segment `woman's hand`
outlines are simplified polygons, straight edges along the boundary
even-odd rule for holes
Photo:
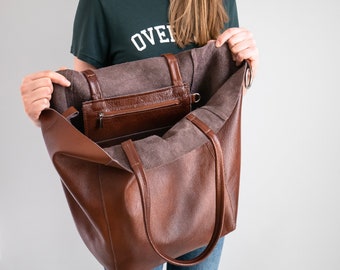
[[[53,83],[59,84],[62,86],[66,87],[70,86],[70,82],[66,78],[60,74],[52,71],[42,71],[26,76],[23,80],[20,88],[21,92],[21,95],[24,106],[25,112],[36,125],[40,127],[39,117],[42,111],[46,108],[50,107],[50,102],[53,90]]]
[[[246,29],[242,28],[229,28],[222,33],[216,40],[216,47],[220,47],[225,43],[227,43],[232,53],[233,59],[237,65],[241,64],[243,60],[247,60],[250,64],[252,69],[253,77],[256,73],[257,65],[258,67],[259,55],[258,49],[256,43],[251,32]]]

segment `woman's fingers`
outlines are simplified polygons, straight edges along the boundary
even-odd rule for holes
[[[60,74],[52,71],[42,71],[26,76],[23,80],[20,89],[25,111],[27,115],[31,118],[31,120],[37,124],[39,124],[39,117],[42,111],[50,106],[50,100],[52,95],[53,89],[53,83],[59,84],[62,86],[66,87],[70,86],[70,82],[66,78]]]
[[[232,53],[233,60],[235,61],[237,65],[241,64],[245,59],[249,62],[253,70],[254,75],[258,64],[258,58],[259,54],[257,46],[252,33],[246,29],[242,28],[230,28],[225,31],[217,38],[216,42],[216,46],[219,47],[226,43],[227,43]]]
[[[27,82],[37,80],[44,78],[47,78],[54,83],[58,84],[62,86],[68,87],[70,84],[70,82],[62,75],[56,72],[52,71],[43,71],[35,73],[34,73],[27,76],[23,79],[23,82]]]
[[[220,47],[225,43],[233,36],[234,36],[242,32],[247,31],[246,29],[242,28],[234,27],[236,28],[229,28],[223,32],[223,33],[219,35],[216,41],[216,47]]]

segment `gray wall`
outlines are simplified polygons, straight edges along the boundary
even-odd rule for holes
[[[256,270],[278,270],[283,269],[302,270],[338,269],[340,262],[340,201],[339,196],[340,182],[340,137],[339,74],[340,52],[339,48],[340,4],[334,0],[324,0],[322,5],[306,0],[296,1],[238,0],[241,25],[253,31],[261,54],[261,60],[256,81],[244,100],[243,119],[243,160],[238,225],[238,229],[226,237],[221,269]],[[39,130],[27,118],[22,107],[19,90],[21,79],[25,74],[44,69],[57,69],[62,66],[72,67],[72,57],[69,53],[72,23],[77,1],[73,0],[49,1],[1,0],[0,7],[1,102],[0,110],[1,120],[0,220],[0,270],[102,269],[82,243],[74,226],[58,177],[51,164]]]

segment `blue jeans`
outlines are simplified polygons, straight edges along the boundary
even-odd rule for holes
[[[222,251],[223,246],[224,238],[221,238],[218,242],[215,248],[208,258],[199,264],[189,267],[184,267],[176,266],[169,264],[167,264],[167,270],[218,270],[218,268]],[[178,259],[185,260],[191,259],[198,256],[200,254],[201,254],[204,249],[204,247],[198,249],[188,253],[178,258]],[[164,265],[161,265],[157,267],[152,270],[162,270],[163,266]]]

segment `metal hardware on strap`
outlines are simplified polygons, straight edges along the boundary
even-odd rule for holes
[[[249,89],[251,86],[253,82],[254,76],[253,70],[251,65],[249,61],[248,60],[244,61],[246,62],[246,70],[244,76],[244,84],[246,89]]]
[[[192,99],[192,103],[199,103],[201,99],[201,95],[199,93],[195,93],[191,95]]]

